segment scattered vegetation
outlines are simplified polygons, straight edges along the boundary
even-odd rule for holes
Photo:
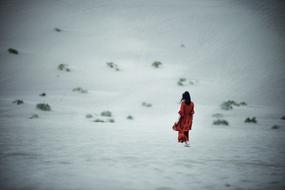
[[[153,67],[158,68],[162,66],[162,63],[159,61],[154,61],[152,64]]]
[[[34,114],[30,117],[28,118],[31,119],[35,119],[39,118],[39,115],[38,114]]]
[[[72,70],[67,66],[69,65],[65,64],[62,63],[58,65],[58,70],[63,71],[69,72]]]
[[[107,120],[108,122],[113,123],[115,122],[115,120],[111,118]]]
[[[12,54],[18,55],[19,54],[18,50],[17,50],[13,48],[9,48],[8,51],[11,55]]]
[[[112,62],[107,62],[106,65],[111,68],[115,70],[116,71],[120,71],[120,70],[117,64],[116,64]]]
[[[103,122],[101,123],[106,122],[104,120],[100,119],[96,119],[92,122]]]
[[[252,118],[247,117],[244,122],[247,123],[257,123],[256,117],[252,117]]]
[[[213,125],[223,125],[228,126],[229,125],[228,121],[227,121],[223,119],[217,119],[219,120],[215,120],[213,123]]]
[[[273,124],[272,129],[279,129],[281,127],[278,125],[274,125]]]
[[[142,102],[142,106],[147,107],[151,107],[152,105],[152,104],[144,102]]]
[[[188,80],[185,78],[179,78],[178,82],[176,83],[180,86],[193,85],[194,85],[198,82],[193,80]]]
[[[127,118],[129,120],[133,120],[134,119],[132,115],[128,115]]]
[[[14,103],[18,105],[23,104],[24,104],[24,101],[19,99],[16,100],[11,103]]]
[[[86,116],[84,117],[88,118],[86,119],[93,118],[93,115],[91,114],[86,114]]]
[[[36,108],[42,111],[51,111],[51,108],[49,104],[40,103],[36,105]]]
[[[55,26],[54,31],[58,32],[62,32],[63,30],[57,27],[56,28]]]
[[[220,113],[216,113],[211,116],[217,118],[222,118],[223,116],[224,115]]]
[[[75,89],[74,87],[72,91],[75,92],[79,92],[84,94],[88,93],[88,90],[86,89],[81,88],[83,87],[76,87]]]
[[[238,103],[235,101],[233,100],[229,100],[224,102],[221,104],[221,109],[225,110],[229,110],[233,109],[234,106],[238,107],[241,106],[246,106],[247,104],[246,102],[242,102]]]
[[[39,96],[44,97],[46,96],[46,93],[43,93],[39,94]]]
[[[102,113],[101,111],[101,116],[106,117],[112,117],[112,113],[109,111],[103,111]]]

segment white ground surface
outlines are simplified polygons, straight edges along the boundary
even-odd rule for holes
[[[0,34],[0,181],[1,189],[44,189],[153,189],[158,190],[183,189],[284,189],[285,163],[284,121],[279,118],[285,114],[284,87],[284,25],[280,19],[283,13],[284,4],[277,1],[171,1],[75,1],[69,0],[51,1],[1,1],[0,18],[1,23]],[[186,90],[190,91],[196,109],[191,137],[192,148],[187,148],[177,142],[177,135],[171,128],[173,122],[177,120],[180,96]],[[248,102],[248,106],[236,108],[229,111],[222,111],[218,105],[229,99]],[[107,110],[112,112],[115,123],[96,123],[91,121],[100,117],[100,113]],[[231,126],[213,126],[213,113],[222,113]],[[36,103],[48,103],[52,107],[52,112],[43,112],[36,109]],[[182,77],[195,81],[194,85],[178,86],[177,81]],[[59,63],[68,64],[72,70],[68,73],[57,70]],[[244,118],[256,116],[259,124],[244,124]],[[111,61],[118,65],[121,70],[117,72],[107,67],[105,63]],[[87,94],[71,92],[77,85],[87,89]],[[164,64],[158,69],[152,68],[151,63],[156,60],[160,61]],[[20,55],[14,55],[7,52],[10,47],[18,49]],[[24,105],[12,104],[15,99],[24,99]],[[152,107],[141,106],[142,102],[152,103]],[[39,114],[39,119],[28,119],[33,114]],[[126,120],[127,115],[132,115],[135,120]],[[274,125],[279,125],[280,129],[274,130],[270,128]],[[91,119],[84,118],[89,113],[95,117]],[[55,27],[61,28],[63,32],[54,32]],[[43,92],[47,93],[46,98],[38,95]]]

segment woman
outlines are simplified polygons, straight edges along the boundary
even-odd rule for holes
[[[192,126],[193,117],[194,111],[194,104],[191,100],[191,99],[190,95],[188,91],[185,91],[182,96],[180,109],[178,113],[179,113],[180,116],[177,124],[176,122],[173,127],[174,130],[178,131],[178,142],[182,142],[181,143],[185,142],[185,146],[189,146],[189,130],[191,130]]]

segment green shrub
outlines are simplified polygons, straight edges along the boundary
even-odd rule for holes
[[[107,122],[114,123],[115,121],[115,120],[111,118],[107,120],[109,121]]]
[[[19,99],[16,100],[11,103],[14,103],[18,105],[23,104],[24,104],[24,101]]]
[[[101,111],[101,116],[106,117],[112,117],[112,113],[109,111],[103,111],[102,113]]]
[[[92,122],[99,122],[103,123],[105,121],[101,119],[96,119]]]
[[[129,115],[127,117],[128,120],[133,120],[133,116]]]
[[[28,118],[30,119],[34,119],[39,118],[39,115],[38,114],[34,114],[30,117]]]
[[[242,102],[238,103],[235,101],[233,100],[229,100],[224,102],[221,104],[221,109],[225,110],[229,110],[233,109],[234,106],[238,107],[241,106],[246,106],[247,104],[246,102]]]
[[[86,116],[84,117],[88,118],[86,119],[93,118],[93,115],[91,114],[86,114]]]
[[[75,89],[74,87],[72,91],[75,92],[85,93],[83,94],[88,93],[88,90],[87,89],[83,89],[82,87],[76,87]]]
[[[65,64],[62,63],[58,65],[58,70],[63,71],[69,72],[72,70],[67,66],[69,65]]]
[[[17,50],[13,48],[9,48],[8,51],[11,55],[12,54],[18,55],[19,54],[18,50]]]
[[[117,64],[116,64],[112,62],[107,62],[106,65],[111,68],[117,71],[119,71],[120,70]]]
[[[142,106],[147,107],[151,107],[152,105],[152,104],[144,102],[142,102]]]
[[[57,27],[56,28],[55,26],[54,31],[58,32],[62,32],[62,29],[61,29]]]
[[[36,108],[42,111],[51,111],[51,108],[49,104],[40,103],[36,105]]]
[[[273,124],[272,129],[279,129],[281,127],[278,125],[274,125]]]
[[[247,123],[257,123],[256,117],[252,117],[252,118],[247,117],[244,122]]]
[[[223,114],[217,113],[216,113],[211,116],[217,118],[222,118],[223,116]]]
[[[43,93],[39,94],[39,96],[44,97],[46,96],[46,93]]]
[[[221,119],[217,119],[219,120],[215,120],[213,123],[213,125],[223,125],[228,126],[229,125],[228,121]]]
[[[157,68],[161,67],[162,63],[159,61],[154,61],[152,64],[153,67]]]

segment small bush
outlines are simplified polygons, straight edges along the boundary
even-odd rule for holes
[[[46,93],[42,93],[38,96],[45,97],[46,95]]]
[[[213,123],[213,125],[223,125],[228,126],[229,125],[228,121],[221,119],[217,119],[219,120],[215,120]]]
[[[56,28],[55,26],[54,31],[58,32],[62,32],[62,29],[61,29],[57,27]]]
[[[96,119],[92,122],[99,122],[103,123],[105,121],[101,119]]]
[[[84,117],[88,118],[86,119],[93,118],[93,115],[91,114],[86,114],[86,116]]]
[[[183,44],[180,45],[181,48],[185,48],[185,45]]]
[[[36,108],[42,111],[51,111],[51,108],[49,104],[40,103],[36,105]]]
[[[111,68],[117,71],[119,71],[120,70],[117,64],[116,64],[112,62],[107,62],[106,65]]]
[[[162,66],[162,63],[159,61],[154,61],[152,64],[153,67],[158,68]]]
[[[152,105],[152,104],[144,102],[142,102],[142,106],[147,107],[151,107]]]
[[[133,120],[133,116],[129,115],[127,117],[128,120]]]
[[[278,125],[274,125],[273,124],[272,129],[279,129],[281,127]]]
[[[13,48],[9,48],[8,51],[11,55],[12,54],[18,55],[19,54],[18,50],[17,50]]]
[[[83,87],[76,87],[75,89],[74,87],[72,91],[75,92],[79,92],[84,94],[88,93],[88,90],[86,89],[81,88]]]
[[[212,117],[218,118],[222,118],[223,116],[223,114],[217,113],[215,114],[213,114]]]
[[[58,70],[63,71],[69,72],[72,70],[67,66],[69,65],[65,64],[62,63],[58,65]]]
[[[16,100],[11,103],[14,103],[18,105],[23,104],[24,104],[24,101],[19,99]]]
[[[114,123],[115,121],[115,120],[111,118],[107,120],[109,121],[107,122]]]
[[[180,86],[193,85],[194,85],[198,82],[197,81],[191,80],[189,80],[185,78],[179,78],[178,82],[176,83]]]
[[[39,115],[38,114],[34,114],[30,117],[28,118],[30,119],[34,119],[39,118]]]
[[[109,111],[103,111],[102,113],[101,111],[101,116],[106,117],[112,117],[112,113]]]
[[[280,118],[283,120],[285,120],[285,115]]]
[[[246,106],[247,104],[246,102],[242,102],[238,103],[235,101],[233,100],[229,100],[224,102],[221,104],[221,109],[225,110],[229,110],[233,109],[234,106],[238,107],[241,106]]]
[[[246,118],[244,122],[247,123],[257,123],[256,117],[248,118],[250,117]]]

